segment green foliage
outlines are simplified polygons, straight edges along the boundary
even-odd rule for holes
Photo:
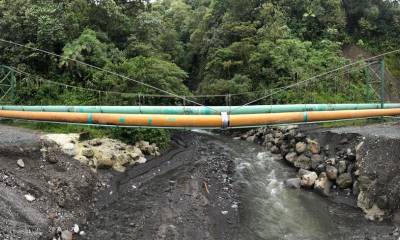
[[[152,142],[150,143],[155,143],[162,149],[166,149],[164,148],[168,147],[168,143],[170,139],[170,132],[169,130],[161,129],[150,129],[138,128],[134,129],[124,128],[114,128],[110,129],[110,136],[114,138],[120,139],[120,140],[130,144],[133,144],[141,140],[148,140]]]
[[[164,94],[134,81],[143,82],[180,95],[189,95],[193,92],[203,94],[236,94],[255,90],[259,93],[240,95],[231,99],[231,104],[241,104],[262,96],[273,89],[287,86],[340,66],[348,62],[342,55],[342,47],[347,44],[356,44],[375,52],[398,48],[400,36],[400,5],[398,1],[371,0],[305,0],[301,1],[287,0],[163,0],[152,2],[140,0],[107,0],[97,1],[75,0],[68,1],[0,0],[0,27],[1,37],[31,47],[43,49],[63,55],[61,59],[45,54],[6,44],[0,44],[0,63],[8,64],[33,74],[30,80],[17,82],[16,104],[102,104],[107,105],[152,104],[156,105],[183,104],[175,99],[153,98],[143,101],[135,94]],[[302,90],[286,90],[268,99],[265,103],[330,102],[364,101],[365,96],[371,93],[371,88],[365,84],[366,74],[363,69],[349,73],[339,73],[335,79],[327,77],[311,83]],[[87,88],[123,92],[128,94],[100,96],[92,92],[70,89],[36,81],[34,76],[38,76],[62,83]],[[387,57],[387,65],[395,77],[400,77],[398,55]],[[78,64],[74,60],[82,61],[103,69],[127,76],[133,81]],[[152,131],[130,133],[122,130],[118,135],[124,138],[134,134],[144,137],[157,137]],[[222,98],[208,99],[206,104],[225,104],[227,100]]]
[[[181,95],[190,95],[189,89],[182,82],[187,78],[187,74],[176,65],[170,62],[153,57],[147,57],[139,56],[141,57],[136,57],[117,64],[110,64],[105,67],[106,69],[123,75],[133,80],[131,80],[102,72],[97,72],[94,76],[94,82],[96,86],[102,86],[103,90],[122,91],[133,93],[152,94],[165,94],[147,86],[149,85],[154,86],[160,89]],[[146,86],[138,83],[135,81],[140,81],[148,85]],[[166,103],[171,99],[163,99],[164,103]],[[161,104],[162,102],[157,103]]]
[[[395,54],[385,57],[385,63],[387,67],[390,71],[391,74],[397,79],[399,79],[400,77],[400,54]]]
[[[103,34],[97,33],[94,31],[89,29],[85,29],[79,37],[75,40],[70,43],[66,44],[63,50],[63,57],[60,61],[59,66],[67,69],[71,72],[75,72],[79,78],[87,78],[90,73],[94,72],[94,70],[76,62],[77,61],[84,62],[101,68],[110,63],[122,61],[123,57],[121,52],[112,44],[105,43],[109,39]]]
[[[38,123],[17,121],[7,120],[1,120],[0,122],[3,124],[18,126],[27,128],[37,130],[48,133],[65,133],[63,134],[72,133],[88,133],[90,139],[97,138],[108,137],[118,139],[128,144],[134,144],[139,141],[144,140],[150,141],[152,143],[156,143],[161,149],[165,149],[168,147],[171,135],[171,131],[163,129],[147,129],[143,128],[135,129],[124,128],[114,127],[105,127],[83,126],[75,125],[71,124],[65,125],[66,124],[44,123]]]
[[[242,93],[251,91],[251,79],[247,78],[249,77],[237,74],[233,78],[229,80],[221,79],[217,79],[211,80],[205,83],[200,85],[200,92],[215,95],[225,95],[238,93]],[[231,104],[239,104],[246,100],[250,99],[251,95],[245,95],[240,97],[240,99],[234,98],[233,97],[234,101],[231,101]],[[209,99],[210,103],[219,105],[223,105],[227,104],[226,99]]]

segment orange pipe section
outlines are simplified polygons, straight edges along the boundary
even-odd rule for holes
[[[197,128],[219,128],[223,127],[223,117],[218,115],[164,115],[142,114],[116,114],[94,113],[76,113],[54,112],[42,112],[14,111],[0,110],[0,117],[39,121],[67,122],[72,123],[111,125],[130,126],[168,127]],[[334,111],[312,112],[273,113],[265,114],[257,114],[233,115],[229,116],[229,127],[235,127],[258,126],[276,124],[292,123],[311,122],[373,117],[386,116],[393,116],[400,115],[400,109],[373,109],[369,110],[354,110]]]
[[[200,116],[192,115],[163,115],[141,114],[114,114],[92,113],[78,113],[56,112],[47,112],[15,111],[0,110],[0,117],[39,121],[67,122],[72,123],[94,124],[109,125],[134,126],[168,127],[201,127],[205,128],[220,127],[222,126],[221,116],[217,115]]]
[[[210,116],[178,115],[163,115],[141,114],[98,114],[93,114],[93,123],[104,125],[114,125],[137,126],[142,126],[165,127],[200,127],[209,128],[216,127],[221,127],[222,123],[221,117],[218,115]]]
[[[369,110],[354,110],[332,111],[326,111],[320,112],[316,111],[310,112],[277,113],[269,114],[236,115],[230,115],[230,126],[232,127],[251,126],[268,125],[286,123],[317,122],[320,121],[327,121],[347,119],[366,118],[372,117],[387,116],[393,116],[400,115],[400,109],[373,109]]]

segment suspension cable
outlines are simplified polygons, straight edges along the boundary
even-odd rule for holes
[[[122,92],[101,90],[92,88],[83,87],[62,83],[55,81],[49,80],[37,75],[32,74],[12,66],[2,64],[1,66],[10,70],[11,71],[24,75],[37,78],[41,82],[45,82],[74,89],[85,90],[93,92],[98,92],[106,94],[123,95],[133,96],[137,96],[140,94],[140,96],[151,97],[172,98],[176,98],[175,96],[167,95],[153,94],[133,93]],[[258,90],[260,91],[255,91],[243,92],[235,94],[217,94],[211,95],[213,94],[205,95],[179,95],[186,100],[185,101],[189,98],[197,99],[200,98],[205,98],[222,97],[227,98],[225,97],[238,96],[246,95],[261,92],[265,92],[265,90]]]
[[[28,46],[15,42],[7,40],[0,38],[0,42],[6,43],[24,48],[50,55],[59,58],[75,62],[81,65],[85,66],[116,76],[126,80],[134,82],[152,89],[175,97],[180,99],[184,99],[184,98],[176,94],[160,88],[154,86],[150,84],[145,83],[141,81],[136,80],[126,76],[109,70],[103,69],[94,65],[78,60],[63,56],[52,52],[37,48]],[[217,112],[218,111],[208,106],[206,106],[195,101],[188,99],[187,101],[192,103],[196,105],[205,107]]]
[[[252,104],[262,100],[285,90],[299,85],[313,81],[320,78],[321,77],[329,75],[334,73],[338,71],[361,63],[361,64],[371,60],[395,53],[400,52],[400,48],[395,50],[387,52],[368,58],[351,63],[320,74],[314,76],[305,80],[296,83],[283,87],[277,91],[274,92],[269,95],[265,96],[259,98],[242,105],[232,110],[236,110],[241,108]],[[369,63],[365,66],[369,66],[375,63]]]

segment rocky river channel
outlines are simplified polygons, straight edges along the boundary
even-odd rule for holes
[[[367,220],[364,213],[357,205],[357,199],[350,190],[333,190],[327,197],[309,188],[298,189],[287,186],[287,180],[298,177],[298,169],[270,152],[270,148],[251,141],[236,140],[232,137],[206,132],[180,132],[175,135],[171,148],[160,155],[154,145],[153,151],[147,151],[150,145],[146,145],[143,152],[150,155],[138,154],[140,146],[133,148],[119,144],[118,151],[127,148],[130,155],[134,154],[135,163],[125,161],[123,157],[115,158],[115,162],[91,161],[100,145],[99,141],[78,144],[88,159],[79,156],[78,161],[62,151],[54,151],[50,157],[43,158],[43,138],[41,133],[12,127],[0,126],[1,145],[0,150],[1,171],[0,186],[0,239],[200,239],[237,239],[242,240],[307,239],[384,239],[397,240],[400,232],[387,217],[380,222]],[[94,153],[87,151],[93,145]],[[34,199],[26,199],[27,194]],[[20,167],[21,159],[25,165]],[[120,166],[121,161],[127,164]]]

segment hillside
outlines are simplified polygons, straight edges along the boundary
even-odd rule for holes
[[[386,65],[385,72],[385,89],[387,94],[386,99],[387,101],[396,102],[400,101],[400,76],[392,73],[392,71],[398,71],[396,65],[392,62],[398,60],[391,58],[385,58]],[[342,53],[345,58],[349,59],[353,62],[358,60],[361,58],[369,58],[375,55],[371,52],[355,45],[347,45],[342,48]],[[375,73],[380,73],[379,65],[372,65],[371,68],[371,73],[372,79],[378,83],[373,85],[377,93],[380,91],[380,85],[379,83],[380,79]]]

